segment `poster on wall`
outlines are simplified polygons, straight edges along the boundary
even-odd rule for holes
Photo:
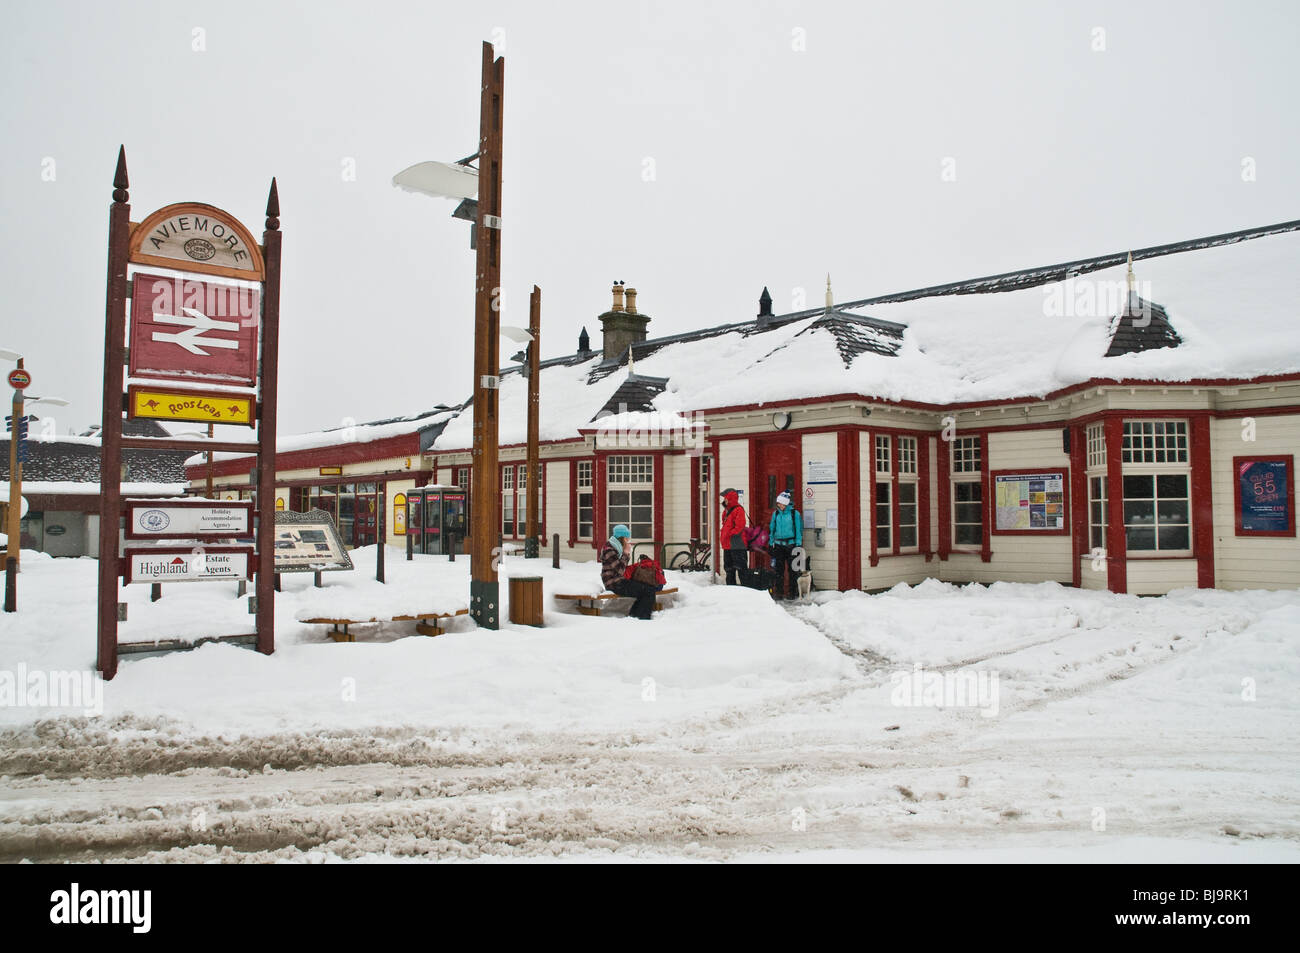
[[[1294,536],[1294,487],[1292,481],[1292,457],[1238,458],[1234,460],[1237,482],[1238,534],[1279,535]]]
[[[1047,532],[1065,530],[1065,472],[995,475],[996,530],[1000,531]]]

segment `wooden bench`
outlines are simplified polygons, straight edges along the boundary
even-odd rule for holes
[[[566,603],[575,603],[576,610],[579,614],[591,616],[600,616],[606,608],[610,608],[612,600],[626,600],[630,607],[633,598],[606,591],[598,594],[569,594],[557,593],[554,597],[561,607]],[[658,590],[653,611],[659,611],[672,605],[672,597],[679,592],[676,587]],[[661,602],[660,597],[669,596],[670,598]]]
[[[332,630],[328,633],[335,642],[355,642],[355,635],[349,631],[349,626],[359,624],[412,621],[416,622],[416,632],[421,635],[436,636],[446,631],[440,620],[449,619],[468,614],[468,608],[463,608],[451,613],[426,613],[407,615],[395,615],[389,618],[348,619],[342,618],[314,618],[297,620],[309,624],[326,624],[332,626]]]

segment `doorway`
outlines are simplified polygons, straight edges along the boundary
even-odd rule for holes
[[[792,507],[801,508],[801,436],[784,434],[755,440],[754,464],[751,474],[751,510],[749,515],[754,523],[766,528],[776,504],[776,498],[782,491],[790,493]],[[759,565],[769,567],[770,559],[759,556]]]

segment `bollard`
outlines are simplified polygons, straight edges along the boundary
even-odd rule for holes
[[[321,571],[314,571],[314,587],[318,588],[322,587],[321,575]]]
[[[449,533],[446,537],[446,542],[448,553],[449,562],[454,562],[456,554],[456,538],[454,533]]]
[[[555,533],[553,536],[552,545],[553,549],[552,562],[553,568],[558,569],[560,568],[560,562],[559,533]]]
[[[281,592],[281,574],[277,572],[273,577],[273,583],[274,591]]]
[[[16,557],[7,557],[5,567],[5,583],[4,612],[16,612],[16,578],[18,565]]]
[[[409,531],[406,535],[406,557],[407,561],[413,561],[413,536]]]
[[[247,592],[247,580],[240,580],[237,585],[237,598],[244,597]]]
[[[156,602],[160,600],[162,595],[161,584],[159,583],[154,583],[151,585],[150,600],[152,602]]]
[[[376,559],[376,580],[382,584],[385,583],[385,553],[386,547],[382,539],[378,544]]]

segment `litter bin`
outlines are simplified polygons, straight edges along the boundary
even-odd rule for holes
[[[511,576],[509,580],[509,619],[511,623],[541,627],[543,623],[543,593],[542,576]]]

